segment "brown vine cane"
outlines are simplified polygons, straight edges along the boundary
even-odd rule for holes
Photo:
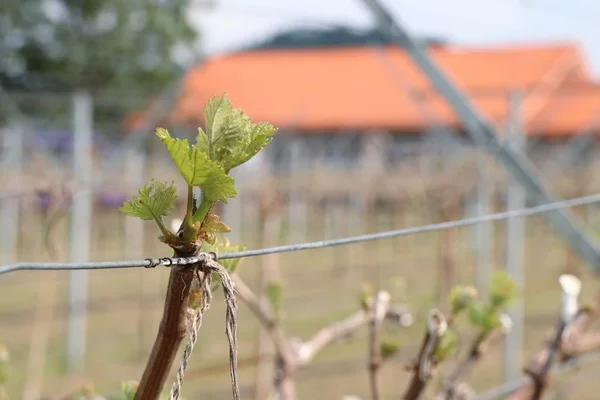
[[[179,398],[183,384],[185,372],[194,347],[197,341],[198,333],[201,326],[204,313],[209,309],[212,301],[211,282],[212,284],[212,273],[216,273],[220,277],[226,303],[226,332],[229,344],[230,356],[230,374],[232,386],[233,400],[239,400],[240,397],[237,373],[237,361],[238,357],[237,340],[237,321],[236,317],[237,309],[237,305],[233,283],[225,268],[215,261],[216,257],[216,253],[210,253],[202,264],[197,266],[194,271],[194,278],[199,286],[201,293],[200,302],[196,311],[190,313],[191,327],[188,340],[178,368],[176,379],[172,386],[170,393],[170,400],[176,400]]]

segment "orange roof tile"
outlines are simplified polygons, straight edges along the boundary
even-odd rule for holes
[[[210,96],[227,92],[234,106],[242,108],[257,121],[268,121],[281,128],[291,127],[309,133],[317,133],[323,130],[383,128],[397,130],[423,129],[429,124],[421,109],[429,110],[438,122],[456,126],[460,124],[454,113],[441,97],[434,92],[428,81],[416,67],[404,49],[389,47],[350,47],[330,49],[274,49],[245,51],[213,58],[191,69],[184,78],[183,91],[169,118],[182,123],[201,123],[203,105]],[[524,118],[527,123],[542,115],[559,90],[565,85],[591,81],[590,75],[577,47],[569,44],[523,46],[518,48],[464,49],[449,47],[434,47],[429,50],[431,56],[460,87],[470,93],[472,101],[486,117],[498,123],[504,123],[507,113],[507,92],[517,88],[528,88],[524,106]],[[580,122],[577,116],[584,111],[574,111],[573,116],[567,117],[551,129],[557,132],[561,129],[573,130],[569,123]],[[594,92],[585,101],[600,104],[600,93]],[[418,91],[416,101],[406,90]]]
[[[526,129],[533,134],[542,134],[546,136],[562,136],[568,134],[573,135],[587,132],[600,133],[600,85],[589,83],[582,85],[566,85],[548,101],[545,109],[538,118],[533,119],[527,122]]]

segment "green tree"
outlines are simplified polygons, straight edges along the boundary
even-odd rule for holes
[[[180,72],[183,66],[174,61],[174,53],[178,51],[192,53],[199,35],[186,18],[192,0],[4,0],[0,4],[0,48],[0,84],[9,89],[36,91],[40,90],[67,91],[82,87],[91,91],[117,89],[126,91],[133,89],[151,92],[160,89]]]

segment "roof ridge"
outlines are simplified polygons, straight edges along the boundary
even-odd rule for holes
[[[575,51],[580,54],[579,47],[577,42],[564,40],[566,41],[554,41],[499,43],[484,45],[463,44],[454,42],[446,44],[431,44],[430,47],[440,50],[447,50],[453,52],[461,52],[482,53],[491,52],[495,53],[512,52],[551,51]],[[374,48],[391,48],[404,50],[402,46],[386,43],[379,44],[377,43],[367,44],[352,44],[337,46],[293,47],[285,48],[254,48],[242,49],[214,54],[206,56],[207,61],[261,54],[306,53],[329,53],[344,52],[360,50],[370,50]]]

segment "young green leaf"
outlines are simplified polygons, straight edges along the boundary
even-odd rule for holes
[[[208,101],[205,107],[206,132],[199,128],[195,146],[193,147],[208,155],[210,159],[218,163],[227,172],[249,160],[271,141],[277,130],[271,124],[265,123],[253,124],[248,116],[240,109],[233,109],[226,93],[221,96],[215,96]]]
[[[214,214],[210,214],[204,219],[202,227],[207,231],[213,233],[226,233],[232,231],[225,223],[220,220],[219,216]]]
[[[121,385],[121,389],[126,400],[133,400],[139,384],[137,381],[123,381]]]
[[[168,215],[174,207],[176,199],[176,189],[173,184],[169,185],[165,182],[152,180],[150,184],[146,184],[143,188],[139,189],[138,194],[130,201],[125,201],[119,210],[127,215],[145,220],[155,220],[159,226],[164,235],[167,236],[171,233],[162,221],[162,217]]]
[[[228,239],[222,236],[217,236],[217,240],[212,244],[207,243],[203,243],[200,250],[203,252],[215,252],[217,255],[227,253],[239,252],[244,250],[247,248],[243,245],[234,245],[230,243]],[[218,261],[230,274],[234,273],[238,267],[242,259],[240,258],[233,258],[229,259],[223,259]]]
[[[265,290],[267,298],[272,308],[275,315],[279,315],[281,310],[282,300],[282,293],[283,291],[282,284],[278,282],[270,282],[267,286]]]
[[[204,218],[202,226],[202,235],[204,239],[210,244],[214,244],[216,240],[216,234],[230,232],[231,230],[225,223],[220,220],[219,216],[214,214],[210,214]]]
[[[400,345],[397,341],[393,341],[383,340],[380,346],[380,352],[383,359],[386,359],[396,354],[400,349]]]
[[[372,300],[374,293],[374,291],[372,285],[368,283],[364,283],[358,296],[359,305],[362,309],[366,311],[369,310],[372,305]]]
[[[231,153],[225,160],[224,167],[226,170],[230,170],[246,162],[254,156],[272,140],[272,136],[276,133],[276,129],[271,124],[265,123],[260,123],[258,124],[250,124],[246,126],[246,131],[244,136],[237,146],[233,147],[233,151]]]
[[[440,338],[438,343],[434,352],[434,358],[437,364],[443,361],[455,351],[457,347],[457,337],[455,333],[451,330],[447,330]]]
[[[232,245],[227,238],[221,236],[217,236],[217,240],[213,243],[203,242],[200,251],[205,252],[215,252],[218,256],[219,254],[243,251],[247,248],[243,245]],[[242,259],[240,258],[235,258],[231,259],[223,259],[218,261],[228,272],[231,276],[237,269]],[[220,283],[220,278],[218,274],[212,273],[212,279],[213,283],[212,290],[216,289]]]
[[[230,125],[232,125],[231,120],[232,106],[226,93],[221,96],[215,96],[208,100],[204,108],[204,113],[206,125],[206,133],[208,141],[208,153],[214,160],[212,152],[213,148],[212,145],[217,144],[226,133],[226,132],[231,131]]]
[[[482,326],[486,331],[490,332],[495,329],[501,327],[502,323],[500,314],[496,311],[490,310],[485,314],[483,321],[482,322]]]
[[[469,318],[472,325],[481,327],[484,323],[488,312],[486,305],[481,302],[472,302],[469,307]]]
[[[473,325],[483,329],[488,332],[493,330],[501,326],[501,322],[500,315],[497,309],[492,308],[488,305],[484,304],[480,302],[477,302],[470,305],[470,321]]]
[[[504,270],[495,270],[490,281],[489,288],[490,296],[489,294],[490,306],[494,309],[502,309],[506,307],[516,299],[518,295],[518,289],[516,284]]]
[[[448,297],[448,301],[452,314],[455,315],[468,308],[471,303],[477,298],[477,290],[472,286],[455,286],[451,291]]]
[[[190,148],[189,144],[187,140],[176,139],[172,138],[167,130],[162,128],[158,128],[156,134],[161,140],[167,149],[172,159],[189,186],[197,186],[201,188],[203,197],[210,202],[222,201],[227,204],[227,198],[234,198],[237,194],[233,178],[229,177],[223,169],[217,164],[209,159],[208,155],[195,147]]]
[[[233,274],[237,269],[242,259],[240,258],[234,258],[236,259],[231,259],[219,260],[220,264],[230,273],[228,274]],[[230,245],[224,248],[220,246],[219,251],[225,253],[230,253],[243,251],[247,248],[243,245]]]

